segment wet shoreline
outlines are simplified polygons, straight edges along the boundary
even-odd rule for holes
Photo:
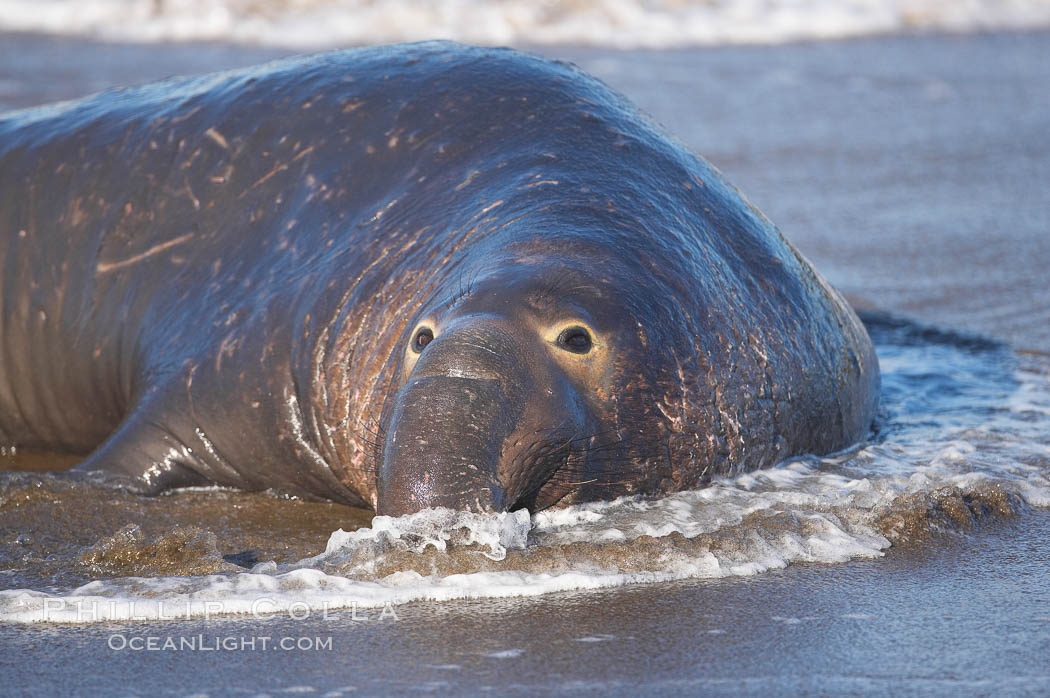
[[[321,695],[489,692],[627,695],[663,695],[670,691],[755,695],[851,693],[913,695],[999,694],[1044,695],[1050,683],[1044,660],[1050,645],[1050,601],[1038,581],[1050,561],[1050,515],[1042,511],[987,523],[971,533],[944,534],[932,545],[891,549],[884,558],[838,565],[800,564],[754,577],[635,586],[600,592],[566,592],[538,598],[415,603],[396,607],[384,617],[382,609],[342,610],[290,618],[279,614],[266,621],[233,616],[202,620],[69,626],[0,626],[0,662],[11,685],[26,691],[39,684],[80,694],[133,692],[166,695],[308,692]],[[281,649],[275,645],[283,638],[307,638],[303,648]],[[162,648],[168,637],[186,643],[182,649]],[[152,636],[157,650],[144,648]]]

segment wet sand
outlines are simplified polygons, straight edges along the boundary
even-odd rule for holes
[[[85,626],[0,626],[0,665],[6,678],[5,694],[31,694],[42,688],[65,695],[247,695],[299,693],[314,695],[387,694],[395,695],[485,693],[501,694],[690,695],[1045,695],[1050,686],[1050,597],[1044,584],[1050,563],[1050,514],[1040,512],[987,525],[977,535],[949,534],[916,548],[894,548],[884,559],[835,565],[798,565],[748,578],[629,587],[598,593],[562,593],[539,598],[411,604],[394,608],[395,617],[373,610],[337,611],[300,620],[247,621],[229,617],[203,621],[131,623]],[[199,637],[212,649],[231,641],[230,650],[132,650],[135,642]],[[308,639],[309,649],[278,649],[281,638]]]
[[[334,503],[281,499],[266,494],[214,489],[184,490],[157,497],[145,497],[126,491],[96,484],[97,478],[77,474],[57,480],[31,475],[3,477],[0,489],[0,590],[59,586],[74,587],[94,579],[130,576],[213,574],[243,570],[263,561],[290,563],[322,552],[331,532],[339,528],[350,530],[370,524],[371,512]]]
[[[674,583],[519,600],[413,604],[396,608],[396,621],[369,610],[359,622],[340,611],[333,619],[250,621],[233,619],[80,627],[0,626],[0,663],[8,692],[219,694],[311,689],[321,695],[350,686],[373,693],[497,691],[635,694],[697,693],[1044,694],[1050,690],[1050,593],[1050,514],[1038,511],[984,523],[977,529],[890,550],[885,559],[836,565],[798,565],[746,579]],[[545,53],[576,61],[630,96],[679,137],[718,165],[841,290],[870,304],[929,322],[1005,339],[1019,349],[1050,349],[1050,211],[1045,190],[1050,171],[1050,34],[955,37],[886,38],[822,44],[655,52],[544,49]],[[265,49],[186,46],[115,47],[74,40],[3,36],[0,40],[0,106],[11,108],[167,75],[245,65],[279,54]],[[331,649],[282,651],[140,652],[110,649],[112,636],[331,637]]]

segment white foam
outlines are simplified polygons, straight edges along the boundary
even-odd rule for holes
[[[543,573],[507,570],[438,576],[403,570],[375,580],[352,579],[316,568],[334,564],[365,547],[379,547],[375,556],[389,549],[422,551],[429,547],[446,550],[453,545],[478,545],[489,558],[503,560],[509,547],[499,533],[510,519],[515,525],[512,537],[517,545],[530,521],[522,513],[489,517],[434,509],[400,519],[379,518],[376,527],[333,534],[325,553],[284,568],[265,562],[246,573],[197,577],[131,578],[91,582],[65,594],[22,590],[0,591],[0,621],[77,623],[121,620],[213,617],[222,614],[246,614],[259,617],[350,608],[375,608],[411,602],[541,595],[557,591],[586,590],[681,579],[752,575],[798,562],[834,563],[879,556],[891,543],[871,525],[875,512],[888,509],[904,494],[931,491],[950,485],[965,489],[988,481],[989,474],[950,472],[932,465],[922,473],[852,480],[797,461],[785,489],[776,484],[784,481],[782,470],[764,471],[733,480],[724,480],[705,490],[681,493],[656,501],[623,500],[585,505],[533,516],[530,545],[552,547],[574,542],[630,541],[641,537],[678,533],[688,538],[733,527],[752,515],[736,548],[689,553],[668,545],[657,568],[627,571],[582,557],[570,571]],[[1035,506],[1050,506],[1044,477],[1041,487],[1018,481],[1019,491]],[[868,455],[878,457],[879,446],[870,446]]]
[[[265,563],[241,574],[149,579],[133,578],[92,582],[64,594],[24,591],[0,591],[0,620],[75,622],[202,617],[228,613],[270,616],[299,610],[322,611],[343,608],[375,608],[414,601],[538,595],[557,591],[594,589],[643,582],[750,575],[802,561],[830,563],[880,555],[890,542],[868,525],[870,510],[904,490],[909,479],[880,483],[864,508],[850,507],[857,483],[799,462],[780,469],[720,482],[708,489],[682,493],[655,502],[630,499],[583,505],[534,517],[530,534],[535,545],[554,546],[576,541],[631,540],[644,535],[665,535],[675,531],[689,538],[735,524],[751,513],[782,514],[790,506],[793,523],[768,526],[756,519],[739,547],[728,551],[690,553],[668,547],[659,568],[626,571],[582,558],[575,569],[557,573],[526,572],[513,569],[438,577],[403,570],[368,582],[318,570],[367,547],[423,552],[430,546],[444,551],[449,545],[480,546],[492,559],[504,559],[509,541],[519,546],[530,523],[527,514],[487,516],[435,509],[399,519],[378,516],[372,528],[333,534],[324,553],[284,569]],[[777,489],[785,471],[791,472],[789,489]],[[828,511],[846,506],[845,517]]]
[[[325,552],[318,556],[302,561],[299,565],[308,565],[316,561],[329,559],[343,552],[352,553],[364,546],[387,546],[400,542],[400,548],[420,554],[430,547],[442,552],[447,550],[450,543],[463,546],[484,546],[490,550],[484,555],[493,560],[505,559],[507,550],[525,548],[531,518],[526,510],[489,516],[440,508],[402,517],[374,516],[371,527],[347,532],[339,529],[330,536]]]
[[[964,31],[1050,27],[1050,3],[1045,0],[849,0],[736,0],[732,2],[676,2],[672,0],[493,0],[482,4],[465,0],[316,0],[306,3],[295,0],[273,0],[265,3],[219,0],[0,0],[0,30],[31,31],[137,41],[215,40],[306,47],[384,43],[442,38],[485,44],[561,44],[659,48],[720,43],[769,43],[805,39],[822,39],[914,30]]]
[[[435,509],[399,519],[378,516],[373,528],[334,532],[324,553],[287,567],[262,562],[250,572],[196,577],[135,578],[95,581],[66,593],[19,590],[0,591],[0,621],[93,622],[119,620],[209,617],[221,614],[247,614],[261,617],[348,608],[376,608],[415,601],[532,596],[558,591],[596,589],[634,583],[758,574],[796,562],[832,563],[879,556],[891,543],[872,526],[872,514],[912,490],[928,491],[950,484],[965,487],[981,474],[947,472],[931,465],[919,480],[909,475],[856,479],[819,471],[818,465],[797,461],[785,467],[718,482],[708,489],[681,493],[654,502],[631,499],[582,505],[533,517],[521,513],[486,516]],[[567,571],[540,573],[511,569],[441,577],[403,570],[374,580],[353,579],[323,570],[366,548],[375,548],[371,560],[389,550],[423,553],[428,547],[444,551],[453,546],[477,546],[489,559],[504,560],[510,545],[520,548],[531,523],[530,546],[552,547],[574,542],[630,541],[642,536],[662,536],[674,532],[689,538],[737,525],[751,515],[738,545],[726,550],[684,551],[668,545],[658,568],[624,570],[584,557]],[[878,457],[879,446],[870,446],[871,456]]]

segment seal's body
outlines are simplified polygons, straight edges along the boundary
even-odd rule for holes
[[[174,80],[0,118],[0,436],[6,443],[90,453],[80,467],[125,473],[152,490],[202,482],[313,495],[402,513],[433,505],[496,511],[696,487],[715,474],[771,465],[793,454],[838,450],[867,435],[876,406],[879,373],[870,340],[850,308],[772,226],[707,164],[672,141],[615,92],[571,67],[510,51],[432,43],[331,53],[203,78]]]

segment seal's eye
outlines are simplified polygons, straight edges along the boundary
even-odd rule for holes
[[[432,341],[434,337],[432,330],[424,327],[417,332],[411,344],[412,350],[416,353],[420,353],[430,341]]]
[[[557,340],[559,346],[568,351],[579,354],[584,354],[589,352],[592,347],[592,341],[589,332],[584,328],[577,326],[573,326],[562,331]]]

